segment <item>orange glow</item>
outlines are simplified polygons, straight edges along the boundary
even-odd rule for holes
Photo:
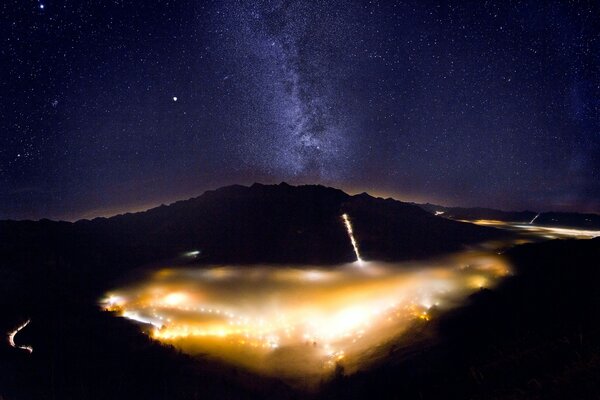
[[[253,266],[206,268],[162,269],[135,285],[113,291],[101,302],[105,309],[118,311],[124,317],[153,326],[150,333],[155,339],[170,343],[190,353],[202,352],[261,372],[284,377],[322,374],[343,360],[348,371],[370,361],[363,354],[368,348],[374,348],[400,334],[415,321],[430,321],[430,308],[445,309],[454,307],[467,295],[480,288],[483,281],[488,288],[511,270],[501,257],[478,251],[468,251],[456,255],[425,263],[392,264],[363,262],[363,268],[356,268],[354,264],[343,265],[327,269],[312,267],[301,268]]]

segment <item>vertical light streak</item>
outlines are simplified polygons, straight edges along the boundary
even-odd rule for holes
[[[348,234],[359,264],[362,264],[362,260],[360,256],[358,246],[353,234],[352,226],[348,216],[345,212],[342,216],[342,217],[344,221]]]
[[[14,337],[15,337],[17,333],[27,326],[31,321],[29,318],[28,320],[18,327],[13,331],[9,333],[8,338],[9,343],[13,348],[17,348],[28,351],[29,353],[33,353],[33,348],[30,346],[17,346],[14,341]]]

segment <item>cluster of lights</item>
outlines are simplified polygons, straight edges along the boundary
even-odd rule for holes
[[[328,368],[339,362],[356,356],[369,346],[382,342],[401,332],[414,321],[430,321],[432,307],[451,307],[463,296],[482,287],[487,287],[510,271],[501,258],[489,255],[473,254],[471,261],[460,258],[446,260],[444,266],[403,266],[373,263],[365,263],[359,270],[352,264],[328,270],[256,267],[193,269],[172,269],[159,271],[147,282],[112,293],[102,300],[102,307],[129,319],[152,325],[151,334],[155,339],[183,346],[187,343],[206,343],[210,352],[210,343],[221,343],[213,348],[216,356],[225,347],[231,349],[242,347],[261,353],[307,345],[310,353],[321,359],[323,367]]]
[[[240,316],[234,313],[216,308],[182,305],[172,300],[182,298],[184,294],[176,292],[169,294],[162,299],[149,304],[147,315],[137,311],[127,311],[122,297],[111,295],[103,302],[106,310],[120,312],[123,317],[153,326],[152,335],[155,339],[166,341],[181,339],[205,338],[209,337],[228,340],[230,344],[237,344],[249,346],[253,348],[276,349],[282,345],[290,345],[299,342],[315,345],[319,344],[328,360],[327,365],[345,358],[345,350],[334,348],[334,343],[345,342],[356,343],[375,326],[387,323],[392,324],[401,320],[410,320],[419,319],[428,321],[430,317],[428,312],[432,306],[423,301],[419,303],[411,301],[406,304],[396,302],[383,307],[370,309],[356,305],[345,308],[331,315],[297,321],[293,322],[283,316],[270,320]],[[174,319],[161,316],[160,311],[181,312],[191,312],[198,316],[205,315],[220,316],[219,321],[211,323],[172,323]]]

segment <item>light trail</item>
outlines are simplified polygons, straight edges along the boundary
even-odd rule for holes
[[[552,239],[559,238],[568,238],[591,239],[600,236],[600,231],[588,230],[572,228],[563,228],[559,227],[541,226],[521,225],[515,224],[514,227],[522,229],[536,234],[541,235],[546,238]]]
[[[495,220],[485,220],[484,219],[471,221],[467,220],[461,220],[465,222],[473,223],[478,225],[491,226],[502,229],[512,230],[527,235],[529,235],[534,238],[543,239],[573,238],[580,239],[591,239],[596,237],[600,237],[600,230],[592,230],[572,228],[559,227],[536,225],[532,225],[529,223],[508,222]]]
[[[21,349],[26,351],[30,353],[30,355],[33,351],[33,348],[30,346],[20,346],[15,344],[14,339],[17,333],[27,326],[31,321],[29,318],[28,320],[18,327],[13,331],[10,332],[8,336],[8,340],[11,347]]]
[[[533,223],[540,215],[540,213],[538,213],[529,223],[529,225],[533,224]]]
[[[342,216],[345,225],[352,245],[359,264],[359,265],[362,264],[362,260],[360,256],[358,246],[354,236],[352,227],[348,214],[344,213]]]

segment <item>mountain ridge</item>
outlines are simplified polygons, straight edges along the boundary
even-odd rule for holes
[[[199,196],[140,212],[73,222],[33,221],[5,221],[1,223],[3,227],[4,251],[15,251],[24,243],[57,254],[78,254],[78,259],[85,259],[85,250],[92,254],[101,254],[106,261],[141,265],[163,259],[171,259],[186,252],[199,251],[198,262],[215,263],[335,264],[354,261],[356,258],[341,217],[344,212],[350,216],[361,252],[365,259],[393,261],[417,258],[458,250],[466,245],[496,238],[508,233],[433,216],[417,206],[391,199],[376,198],[366,194],[350,195],[338,189],[319,185],[292,186],[282,182],[277,185],[254,184],[250,186],[232,185],[205,192]]]

